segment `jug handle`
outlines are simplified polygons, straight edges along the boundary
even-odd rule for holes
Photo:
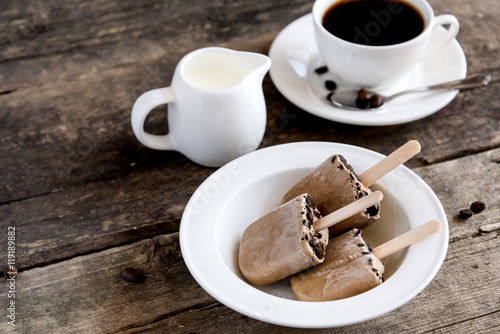
[[[175,150],[174,146],[168,134],[164,135],[154,135],[144,131],[144,123],[149,112],[158,106],[170,103],[175,101],[175,95],[171,87],[167,87],[163,88],[160,88],[145,92],[136,101],[132,109],[131,120],[132,128],[136,137],[143,145],[152,149],[161,150]]]

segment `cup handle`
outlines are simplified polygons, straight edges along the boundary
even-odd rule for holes
[[[434,24],[432,28],[433,30],[438,26],[449,25],[447,33],[442,39],[430,48],[426,50],[424,57],[429,55],[433,53],[448,43],[455,38],[458,33],[459,29],[459,23],[456,17],[452,15],[448,14],[444,14],[434,17]]]
[[[163,135],[154,135],[144,131],[144,123],[149,112],[158,106],[176,101],[175,95],[171,87],[167,87],[165,88],[160,88],[145,92],[136,101],[132,109],[131,120],[132,128],[136,137],[143,145],[152,149],[161,150],[175,150],[174,146],[170,138],[169,134]]]

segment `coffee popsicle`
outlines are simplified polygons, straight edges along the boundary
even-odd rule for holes
[[[282,204],[302,193],[310,193],[322,215],[326,215],[371,193],[370,186],[383,176],[418,153],[421,145],[415,140],[411,140],[362,174],[358,176],[342,155],[333,155],[309,173],[291,188],[282,199]],[[364,229],[380,217],[380,207],[378,203],[373,206],[348,218],[344,221],[329,227],[330,238],[354,228]]]
[[[381,192],[377,191],[366,197],[334,212],[323,218],[314,204],[312,197],[307,193],[299,195],[252,223],[243,233],[239,249],[239,266],[243,275],[247,280],[256,285],[264,285],[272,283],[292,275],[323,262],[326,248],[329,238],[328,227],[380,201],[383,196]]]
[[[436,232],[441,228],[441,221],[433,220],[395,238],[372,250],[363,240],[360,229],[353,229],[330,240],[326,250],[325,258],[322,264],[290,277],[290,285],[297,300],[302,301],[331,301],[351,297],[367,291],[383,283],[383,275],[385,268],[380,260],[399,250],[419,241]]]

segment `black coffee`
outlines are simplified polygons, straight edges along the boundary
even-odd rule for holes
[[[325,13],[323,17],[323,26],[332,34],[344,40],[358,44],[377,46],[391,45],[405,42],[419,35],[424,30],[424,20],[422,14],[410,4],[403,1],[391,0],[343,0],[332,5]]]

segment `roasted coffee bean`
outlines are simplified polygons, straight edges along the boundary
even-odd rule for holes
[[[369,93],[364,89],[360,89],[358,92],[358,94],[357,98],[361,100],[369,100],[371,98],[371,94]]]
[[[319,67],[315,69],[315,72],[318,74],[323,74],[327,72],[328,71],[328,67],[326,66],[321,66],[323,67]]]
[[[370,108],[377,108],[383,105],[384,102],[382,97],[380,95],[374,94],[370,99]]]
[[[18,273],[18,272],[17,268],[13,267],[11,268],[10,266],[6,268],[4,272],[4,277],[7,279],[12,278],[16,278]]]
[[[122,270],[121,275],[122,279],[133,283],[137,283],[142,281],[146,278],[141,270],[134,268],[127,267]]]
[[[329,92],[331,93],[327,94],[326,99],[331,102],[332,102],[332,97],[334,94],[334,92]]]
[[[337,88],[337,85],[335,81],[331,80],[326,80],[325,82],[325,86],[328,90],[333,91]]]
[[[464,209],[459,211],[461,212],[459,213],[461,218],[468,218],[472,216],[473,215],[473,211],[469,209]]]
[[[369,101],[371,100],[361,99],[357,98],[355,102],[356,106],[361,109],[366,109],[369,105]]]
[[[478,213],[486,209],[486,204],[480,201],[476,201],[472,203],[470,207],[471,211],[475,213]]]

